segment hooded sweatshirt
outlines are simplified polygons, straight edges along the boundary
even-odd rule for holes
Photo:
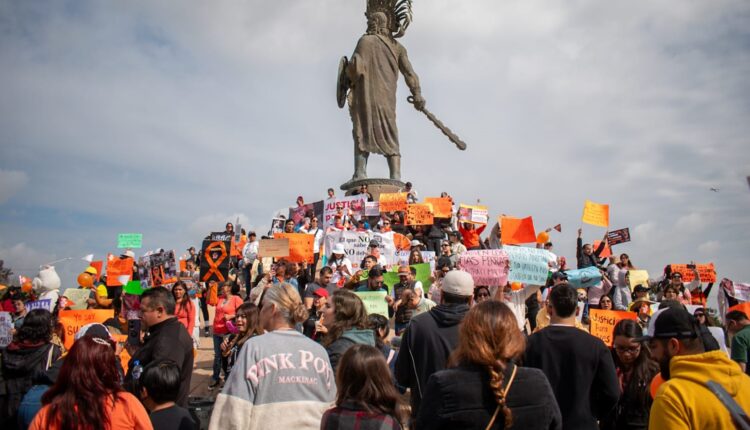
[[[651,409],[649,429],[729,429],[734,428],[729,411],[706,386],[706,381],[714,381],[720,384],[733,398],[743,410],[750,411],[750,377],[742,372],[739,366],[728,358],[724,352],[719,350],[698,354],[672,357],[670,364],[671,378],[660,386]]]
[[[350,347],[356,344],[363,344],[373,346],[375,346],[375,341],[374,332],[369,329],[351,329],[344,331],[341,337],[340,337],[329,345],[326,349],[327,350],[333,371],[335,372],[339,361],[341,357]]]
[[[454,305],[450,304],[440,304],[427,312],[414,316],[402,337],[401,348],[395,365],[396,379],[399,384],[411,388],[411,395],[412,417],[417,416],[420,403],[429,378],[433,373],[446,368],[449,355],[458,346],[459,326],[469,308],[467,304]]]

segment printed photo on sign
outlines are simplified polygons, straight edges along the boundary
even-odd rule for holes
[[[470,223],[482,225],[486,225],[488,221],[488,211],[486,206],[474,206],[461,204],[459,208],[458,217],[459,222]]]
[[[629,228],[622,229],[611,231],[607,233],[607,238],[609,245],[614,245],[631,241],[629,232]]]
[[[335,217],[338,213],[343,216],[341,217],[350,216],[357,220],[364,215],[366,199],[363,195],[355,195],[353,196],[341,197],[325,200],[323,227],[333,226],[335,222]]]

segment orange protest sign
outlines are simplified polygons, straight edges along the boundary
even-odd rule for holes
[[[187,260],[180,259],[179,262],[179,268],[180,272],[184,272],[187,271],[187,267],[186,266]]]
[[[613,255],[610,247],[608,243],[604,248],[599,256],[601,258],[607,258]],[[593,246],[594,250],[598,249],[601,244],[601,240],[595,240]]]
[[[425,203],[432,205],[432,212],[434,217],[441,218],[452,218],[452,200],[448,197],[443,197],[439,198],[435,197],[428,197],[424,199]]]
[[[313,247],[314,235],[302,233],[278,233],[274,234],[274,239],[283,239],[285,238],[289,240],[289,257],[286,259],[291,262],[302,262],[313,263],[314,259]]]
[[[93,309],[91,310],[61,310],[59,313],[59,322],[63,325],[65,335],[64,344],[65,348],[69,350],[73,345],[75,335],[82,326],[93,323],[102,323],[114,317],[114,310],[108,309]]]
[[[434,218],[429,204],[411,204],[407,205],[407,208],[405,220],[405,224],[410,226],[417,225],[432,225],[434,222]]]
[[[97,270],[97,274],[94,281],[98,282],[101,277],[102,273],[103,265],[103,261],[99,260],[97,261],[91,261],[90,266],[95,268]]]
[[[132,280],[133,268],[133,259],[129,257],[121,258],[108,253],[106,269],[107,275],[107,281],[106,283],[108,287],[124,285],[117,279],[122,276],[127,276]]]
[[[716,282],[716,271],[713,263],[706,264],[697,264],[696,269],[699,275],[700,281],[704,283],[711,283]],[[672,273],[681,273],[683,282],[690,282],[694,280],[694,274],[693,269],[689,268],[687,264],[672,264],[670,265]]]
[[[585,201],[582,219],[583,222],[589,224],[604,227],[609,227],[609,205],[596,203],[589,200]]]
[[[379,209],[380,213],[387,212],[406,211],[407,207],[407,193],[384,193],[379,195]]]
[[[612,334],[615,326],[619,321],[625,319],[636,320],[637,316],[635,312],[618,311],[594,309],[589,309],[590,323],[590,334],[599,338],[609,347],[611,347],[613,343],[613,338]]]
[[[394,245],[398,251],[402,251],[409,250],[411,245],[410,241],[407,237],[402,234],[398,233],[394,233],[393,237]]]
[[[518,218],[507,216],[500,216],[499,220],[501,227],[501,240],[503,244],[513,244],[536,243],[536,235],[532,217]]]

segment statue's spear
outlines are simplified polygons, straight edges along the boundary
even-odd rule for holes
[[[456,145],[459,150],[465,150],[467,146],[465,142],[464,142],[446,126],[434,115],[429,111],[425,107],[421,109],[417,109],[425,114],[430,121],[445,135]],[[407,101],[412,104],[414,104],[414,100],[413,96],[408,96]]]

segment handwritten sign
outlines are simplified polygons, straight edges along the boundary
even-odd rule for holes
[[[131,257],[121,258],[108,253],[106,268],[107,274],[107,286],[111,287],[116,286],[121,286],[120,277],[125,276],[132,279],[133,271],[133,265],[134,261]]]
[[[432,206],[432,212],[434,217],[441,218],[452,218],[452,200],[448,197],[428,197],[424,199],[424,202]]]
[[[549,270],[549,264],[554,258],[550,252],[543,249],[515,246],[507,246],[502,249],[508,254],[510,265],[510,269],[508,281],[513,282],[519,282],[532,285],[545,285]]]
[[[582,221],[585,223],[597,226],[608,227],[609,223],[609,205],[605,204],[596,203],[586,199],[584,206]]]
[[[360,263],[368,253],[368,249],[369,243],[373,240],[378,242],[380,254],[384,256],[388,265],[396,264],[396,249],[394,243],[394,232],[389,232],[383,233],[370,231],[364,232],[342,231],[327,233],[324,238],[325,250],[329,259],[336,244],[342,243],[346,257],[352,262],[352,267],[355,269],[359,268]]]
[[[421,204],[411,204],[407,205],[406,218],[406,224],[411,226],[416,225],[432,225],[434,222],[434,218],[429,204],[419,203]]]
[[[356,218],[364,214],[365,210],[366,195],[352,195],[354,196],[339,197],[326,200],[324,208],[324,227],[334,226],[335,222],[335,217],[338,212],[338,208],[342,209],[341,214],[346,215],[348,214]]]
[[[259,256],[266,257],[274,257],[281,258],[290,256],[290,246],[288,238],[280,238],[278,239],[261,239],[258,252]]]
[[[536,243],[536,235],[532,217],[518,218],[507,216],[500,216],[499,220],[501,228],[501,240],[503,244],[513,244]]]
[[[469,273],[474,280],[475,285],[488,286],[497,286],[506,285],[509,272],[509,259],[507,254],[501,249],[495,250],[478,250],[466,251],[460,255],[458,264],[461,269]]]
[[[142,234],[138,233],[119,233],[118,236],[117,249],[128,248],[133,248],[138,249],[142,247]]]
[[[709,263],[707,264],[697,264],[696,269],[699,275],[700,281],[706,283],[716,282],[716,271],[713,263]],[[672,273],[681,273],[683,282],[689,282],[693,281],[695,277],[694,274],[693,269],[688,268],[686,264],[674,264],[670,265]]]
[[[582,269],[564,271],[568,278],[568,283],[575,288],[589,288],[600,283],[602,279],[601,273],[597,267],[592,266]]]
[[[102,323],[114,317],[114,310],[95,309],[89,310],[61,310],[59,313],[59,321],[63,326],[65,333],[65,340],[64,344],[65,348],[69,350],[72,346],[74,342],[74,337],[80,328],[88,324],[95,323]]]
[[[313,235],[302,233],[276,233],[274,236],[275,239],[287,239],[289,243],[289,257],[286,259],[291,262],[302,262],[313,263],[314,259],[313,247],[314,237]]]
[[[629,230],[629,228],[622,228],[624,229],[614,230],[607,233],[607,237],[609,245],[614,245],[631,241]]]
[[[614,328],[619,321],[624,319],[637,320],[637,314],[633,312],[606,310],[594,309],[589,309],[590,323],[590,333],[594,336],[600,339],[610,348],[613,344],[613,332]]]
[[[13,336],[12,335],[13,323],[11,314],[8,312],[0,312],[0,348],[4,348],[8,346],[12,341]]]
[[[384,193],[379,195],[379,208],[380,212],[386,212],[407,211],[407,193]]]
[[[27,311],[38,309],[43,309],[52,312],[52,299],[44,299],[42,300],[32,301],[25,304]]]
[[[379,314],[387,318],[389,317],[388,312],[388,305],[385,299],[387,292],[381,290],[379,291],[355,292],[356,295],[359,296],[365,306],[368,314]]]
[[[76,310],[82,310],[87,308],[91,290],[83,288],[67,288],[63,294],[63,296],[69,299],[68,305],[71,309]]]
[[[474,206],[469,205],[461,204],[459,208],[458,217],[459,222],[469,223],[482,225],[486,225],[488,221],[488,210],[486,206],[482,206],[478,205]]]
[[[631,291],[635,286],[640,284],[648,287],[649,283],[648,284],[649,275],[646,270],[629,270],[628,273]]]

